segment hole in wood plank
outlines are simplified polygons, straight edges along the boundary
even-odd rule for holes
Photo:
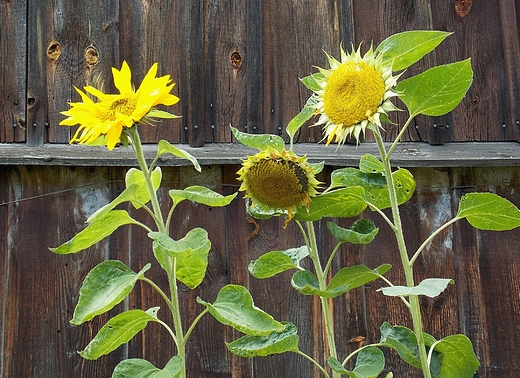
[[[98,63],[99,59],[99,55],[97,49],[93,46],[88,46],[85,50],[85,59],[88,67],[92,67],[96,65]]]
[[[473,0],[456,0],[455,3],[455,10],[458,16],[462,18],[466,17],[469,13],[472,7]]]
[[[60,43],[56,41],[52,41],[49,45],[47,49],[47,58],[52,61],[55,61],[60,57],[62,48]]]
[[[232,66],[234,69],[238,69],[241,67],[242,63],[242,56],[238,50],[236,49],[235,49],[231,51],[230,56],[230,62]]]

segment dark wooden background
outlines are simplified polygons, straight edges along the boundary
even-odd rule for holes
[[[131,160],[123,164],[84,161],[80,164],[52,163],[58,147],[68,141],[74,130],[58,126],[68,102],[80,100],[71,87],[90,84],[107,91],[113,90],[110,67],[129,61],[136,86],[153,62],[159,62],[159,74],[171,74],[180,103],[171,109],[183,118],[140,129],[146,143],[163,139],[204,149],[214,144],[232,143],[230,124],[246,132],[283,134],[283,128],[299,110],[310,94],[297,79],[315,71],[313,65],[326,66],[324,50],[337,57],[340,45],[377,43],[396,32],[414,29],[434,29],[454,32],[440,47],[404,75],[415,74],[429,67],[471,57],[475,81],[460,106],[448,115],[435,118],[419,117],[405,139],[410,142],[494,142],[495,158],[467,161],[462,146],[459,163],[433,167],[428,157],[406,162],[418,181],[417,195],[402,208],[410,250],[416,248],[433,230],[456,213],[459,196],[469,191],[486,190],[497,192],[520,206],[520,164],[500,149],[500,142],[519,140],[520,56],[518,17],[520,1],[424,0],[350,0],[208,1],[128,0],[0,1],[0,229],[0,377],[109,377],[114,366],[124,357],[143,357],[162,367],[174,351],[170,341],[159,326],[152,324],[128,345],[97,361],[85,361],[78,354],[106,320],[104,316],[78,328],[69,324],[81,282],[91,268],[106,258],[120,259],[137,270],[152,259],[149,238],[138,228],[127,227],[85,252],[70,256],[55,256],[46,249],[63,243],[84,227],[84,219],[123,190],[124,173]],[[419,277],[453,277],[456,283],[439,297],[422,301],[426,330],[438,338],[460,331],[470,336],[481,364],[477,377],[519,377],[520,278],[519,230],[498,233],[474,231],[464,220],[435,240],[416,264]],[[254,221],[247,216],[241,197],[222,210],[185,203],[178,208],[173,237],[182,237],[191,227],[206,227],[213,245],[208,274],[201,287],[193,291],[183,290],[184,316],[192,320],[201,309],[195,296],[212,301],[223,284],[237,283],[249,286],[257,305],[281,320],[292,320],[302,332],[300,348],[319,360],[323,358],[318,300],[298,294],[289,286],[290,274],[259,282],[247,273],[248,262],[265,252],[303,244],[294,223],[283,231],[283,220]],[[308,362],[292,354],[253,359],[236,358],[228,353],[223,342],[238,336],[208,316],[197,326],[189,345],[189,377],[298,377],[319,376]],[[378,328],[383,321],[411,326],[402,305],[377,293],[380,281],[336,300],[333,305],[341,357],[360,346],[351,340],[363,335],[369,343],[379,340]],[[167,200],[167,189],[202,184],[229,195],[238,189],[235,162],[205,164],[202,175],[187,167],[165,167],[162,198]],[[375,242],[363,248],[345,246],[335,267],[363,263],[372,267],[388,262],[399,265],[390,229],[372,213],[364,213],[382,228]],[[132,297],[110,314],[129,308],[148,308],[162,303],[146,285],[138,285]],[[398,377],[418,377],[390,352],[387,367]],[[327,171],[348,163],[354,147],[346,147],[327,163]],[[321,140],[320,129],[304,127],[297,141],[313,142]],[[325,231],[319,241],[323,253],[330,250],[334,242]],[[404,279],[398,268],[388,274],[396,283]],[[395,137],[398,127],[388,127],[387,139]],[[151,274],[162,283],[162,274],[155,266]],[[13,145],[21,151],[14,156]],[[347,227],[351,220],[339,222]]]

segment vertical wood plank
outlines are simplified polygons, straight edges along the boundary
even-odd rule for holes
[[[315,2],[311,1],[297,2],[286,0],[275,3],[265,3],[263,7],[263,40],[262,44],[263,80],[262,118],[264,123],[262,132],[282,135],[288,141],[285,127],[292,118],[297,115],[311,94],[300,82],[299,79],[317,71],[313,66],[328,67],[327,59],[323,51],[339,58],[339,50],[340,42],[349,43],[349,41],[340,41],[340,31],[346,33],[348,27],[343,25],[348,21],[348,4],[339,8],[338,2]],[[297,140],[314,142],[322,139],[322,134],[320,128],[303,127]]]
[[[514,40],[507,41],[503,40],[504,28],[511,27],[502,24],[500,12],[500,8],[496,2],[457,1],[455,2],[431,2],[434,29],[454,32],[440,46],[436,51],[437,59],[439,64],[445,64],[471,57],[471,62],[474,73],[473,83],[466,96],[458,106],[445,118],[450,126],[448,141],[491,141],[512,140],[514,136],[512,125],[502,126],[506,121],[513,118],[507,106],[510,75],[505,64],[504,43],[510,44],[508,54],[514,52]],[[508,8],[507,12],[514,14],[515,9]]]
[[[232,137],[229,126],[231,125],[243,131],[246,124],[247,102],[246,72],[248,68],[249,57],[246,52],[247,24],[247,1],[205,1],[204,8],[204,40],[205,62],[205,80],[207,87],[205,94],[205,116],[204,121],[207,125],[205,129],[205,141],[210,142],[232,142]]]
[[[103,1],[99,0],[74,4],[64,0],[51,3],[46,1],[45,7],[36,4],[32,9],[34,20],[46,28],[36,37],[34,49],[39,52],[42,60],[34,60],[34,68],[30,67],[33,81],[28,84],[37,86],[41,80],[46,81],[46,85],[48,109],[48,137],[48,141],[52,143],[67,143],[70,139],[74,132],[74,128],[58,126],[58,124],[64,117],[58,113],[69,108],[67,101],[80,101],[79,95],[74,91],[73,86],[82,88],[86,85],[91,85],[105,92],[115,93],[110,67],[120,67],[118,56],[119,47],[117,29],[119,7],[117,0]],[[46,56],[46,64],[45,68],[37,66],[45,60],[42,56]],[[41,138],[41,132],[34,137]]]
[[[27,2],[15,2],[5,1],[0,4],[0,24],[2,28],[0,42],[0,66],[2,70],[0,78],[0,143],[25,141],[26,129],[26,91],[25,84],[27,80],[26,75],[27,44],[26,37],[27,21],[26,16],[28,7]]]

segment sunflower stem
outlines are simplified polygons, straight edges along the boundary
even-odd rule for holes
[[[309,252],[309,256],[313,262],[320,290],[326,290],[327,285],[324,271],[321,265],[319,257],[315,231],[313,222],[307,222],[309,246],[308,245]],[[330,356],[337,359],[337,354],[335,342],[333,317],[329,305],[329,299],[320,295],[320,298],[325,326],[326,335]],[[340,374],[334,371],[332,377],[339,378]]]
[[[387,184],[393,219],[393,223],[395,227],[394,232],[395,233],[403,269],[405,274],[406,284],[409,287],[414,287],[413,265],[409,259],[404,237],[403,229],[401,221],[395,186],[392,176],[392,170],[390,162],[390,154],[386,152],[383,140],[379,128],[373,128],[374,134],[382,161],[384,165],[384,170]],[[415,334],[416,334],[422,370],[424,378],[431,378],[431,373],[429,367],[425,344],[419,300],[417,295],[409,295],[410,310]],[[410,119],[406,122],[406,126],[410,123]],[[400,136],[406,128],[404,127],[400,134]],[[395,141],[392,147],[392,151],[395,146]]]
[[[180,314],[179,297],[176,276],[176,258],[171,258],[165,255],[165,260],[166,272],[168,277],[171,299],[167,302],[171,311],[174,327],[174,332],[172,335],[177,347],[177,353],[185,362],[186,353],[185,348],[186,344],[186,340],[183,332],[182,321]],[[169,235],[168,230],[164,222],[156,191],[154,188],[151,178],[150,170],[146,163],[139,134],[135,125],[125,131],[130,140],[140,167],[144,177],[149,194],[154,216],[153,216],[159,232]],[[186,378],[186,364],[180,372],[180,378]]]

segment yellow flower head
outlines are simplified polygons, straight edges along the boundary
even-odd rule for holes
[[[288,214],[287,222],[291,220],[292,216],[299,206],[309,206],[312,197],[316,196],[319,183],[314,176],[314,170],[307,162],[306,157],[299,157],[291,151],[278,151],[274,149],[269,149],[248,157],[243,163],[242,167],[237,173],[242,184],[238,190],[246,192],[245,198],[251,198],[253,207],[260,204],[276,210],[287,210]]]
[[[71,126],[80,125],[70,142],[76,142],[89,145],[102,135],[106,135],[108,149],[112,150],[118,141],[124,128],[129,128],[140,122],[147,121],[147,115],[158,105],[172,105],[178,102],[179,98],[169,93],[174,86],[169,75],[156,77],[158,63],[154,63],[142,81],[136,92],[131,81],[131,70],[124,60],[121,69],[112,68],[115,87],[119,90],[120,94],[106,94],[91,86],[84,87],[85,92],[75,87],[76,91],[80,94],[83,102],[70,103],[71,107],[68,111],[60,112],[67,117],[59,125]],[[166,112],[154,113],[154,116],[159,118],[170,118]],[[94,102],[86,93],[96,96],[100,101]],[[170,114],[171,118],[176,117]]]
[[[383,66],[382,55],[376,55],[372,48],[362,57],[359,48],[348,55],[341,47],[341,62],[328,55],[330,69],[318,68],[321,74],[314,76],[320,89],[315,92],[317,96],[316,112],[320,117],[316,125],[324,125],[324,138],[328,144],[334,141],[341,146],[349,136],[353,136],[358,142],[361,132],[365,133],[367,126],[371,124],[381,127],[381,114],[387,115],[388,111],[397,110],[390,100],[390,98],[398,95],[391,90],[396,85],[397,77],[393,77],[391,66]]]

